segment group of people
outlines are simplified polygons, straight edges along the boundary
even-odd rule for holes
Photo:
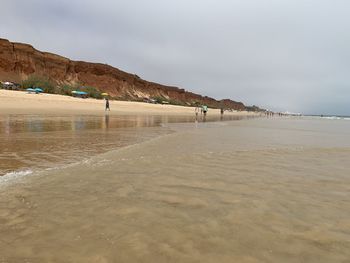
[[[198,116],[199,112],[205,116],[206,116],[206,115],[208,111],[208,106],[204,105],[200,106],[196,106],[195,111],[196,117]],[[108,97],[106,97],[105,100],[105,111],[110,111],[110,105]],[[222,107],[220,110],[221,116],[222,114],[223,116],[224,110]]]
[[[196,116],[198,116],[199,112],[202,114],[204,114],[204,116],[207,114],[208,110],[208,106],[204,105],[200,106],[196,106],[195,111]],[[220,114],[223,115],[224,113],[224,109],[222,106],[220,109]]]
[[[202,114],[204,114],[204,116],[206,115],[208,111],[208,107],[205,105],[200,106],[202,107],[196,106],[195,111],[196,116],[198,116],[199,112]]]
[[[202,116],[202,121],[204,122],[206,121],[206,117],[208,110],[208,106],[204,105],[200,106],[197,105],[195,108],[195,121],[197,124],[198,120],[198,118],[199,112]],[[224,112],[225,111],[224,107],[221,107],[220,110],[220,120],[221,120],[225,119],[223,118]]]

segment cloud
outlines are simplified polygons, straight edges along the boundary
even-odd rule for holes
[[[39,49],[56,53],[75,59],[106,63],[139,75],[148,80],[179,86],[192,91],[218,98],[228,97],[249,104],[254,104],[273,109],[309,113],[350,114],[347,68],[350,62],[350,23],[347,11],[350,7],[350,2],[343,0],[213,0],[150,0],[146,1],[126,0],[119,1],[99,0],[54,1],[36,0],[27,1],[11,0],[2,0],[2,8],[3,12],[0,27],[0,36],[15,41],[30,43]]]

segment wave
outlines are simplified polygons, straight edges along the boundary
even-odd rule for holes
[[[324,116],[326,117],[321,117],[322,119],[335,120],[350,120],[350,117],[333,116]]]
[[[27,170],[21,170],[9,172],[0,177],[0,185],[3,184],[9,183],[24,177],[33,173],[33,170],[29,169],[25,169]]]

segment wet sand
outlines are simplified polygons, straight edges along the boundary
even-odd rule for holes
[[[350,257],[350,166],[348,161],[350,154],[350,125],[348,121],[293,119],[261,119],[226,122],[169,125],[175,133],[165,135],[131,146],[99,155],[74,166],[55,170],[39,172],[2,185],[0,189],[0,241],[1,247],[0,262],[244,262],[347,262]]]
[[[130,114],[126,115],[107,114],[101,116],[79,115],[69,115],[65,116],[49,115],[0,115],[0,177],[9,174],[31,173],[37,169],[48,169],[62,165],[67,165],[87,159],[97,154],[107,152],[114,149],[142,142],[161,135],[170,133],[173,131],[166,125],[172,123],[187,122],[194,123],[196,119],[194,115],[152,115],[148,114],[134,115]],[[227,115],[221,116],[210,115],[206,117],[205,121],[217,121],[238,119],[244,116]],[[204,121],[204,116],[197,117],[197,122]]]

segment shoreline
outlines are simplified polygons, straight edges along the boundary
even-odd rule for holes
[[[93,125],[97,125],[101,135],[108,130],[108,125],[113,131],[113,121],[117,123],[120,116],[124,116],[129,119],[134,120],[135,117],[138,118],[136,125],[157,127],[156,122],[152,124],[143,119],[152,116],[157,116],[161,119],[168,116],[176,119],[175,123],[187,122],[187,118],[195,118],[195,107],[189,107],[170,105],[153,104],[140,102],[118,101],[110,101],[111,111],[105,112],[104,108],[105,104],[104,100],[75,98],[69,96],[50,94],[31,94],[21,91],[0,90],[0,116],[33,115],[43,118],[38,126],[38,120],[32,129],[46,127],[45,121],[51,117],[64,117],[73,118],[60,123],[69,123],[71,130],[80,129],[81,121],[80,117],[87,117],[92,116],[103,119],[92,119]],[[237,112],[224,112],[225,120],[230,121],[230,118],[251,117],[259,116],[258,113],[250,112]],[[29,166],[23,164],[2,174],[0,165],[0,178],[10,173],[20,173],[28,169],[37,168],[43,164],[36,164]],[[220,119],[220,109],[209,109],[207,122]],[[137,139],[133,138],[127,145],[119,146],[114,145],[112,149],[108,148],[104,153],[113,150],[134,144]],[[84,149],[89,152],[93,151],[95,156],[101,153],[95,146]],[[67,161],[73,156],[64,157],[60,156],[55,156],[55,158],[62,158],[63,164],[72,163]],[[26,143],[31,143],[33,148],[37,147],[35,139],[32,139]],[[23,129],[24,134],[37,134],[38,131],[24,131]],[[40,139],[41,143],[50,138],[45,136]],[[10,128],[7,126],[7,136],[11,136]],[[51,167],[51,160],[48,160],[47,167]],[[6,158],[11,161],[5,153],[4,162],[6,162]],[[27,160],[19,159],[20,162],[26,163]],[[32,125],[25,125],[27,130]],[[109,115],[112,119],[106,119]],[[90,138],[84,138],[89,142]],[[88,129],[83,132],[88,132]],[[42,151],[38,148],[37,151]],[[61,143],[56,142],[57,145]]]
[[[30,94],[24,91],[18,91],[6,90],[0,89],[0,114],[6,115],[11,114],[59,115],[105,115],[105,104],[104,100],[99,100],[90,98],[84,99],[61,95],[43,93],[41,94]],[[124,115],[132,114],[143,115],[187,115],[189,116],[194,115],[195,109],[194,107],[179,106],[175,105],[152,104],[143,102],[121,101],[110,100],[110,106],[111,110],[107,113],[111,115],[123,114]],[[258,116],[261,114],[256,112],[238,111],[225,111],[224,115],[243,116]],[[207,115],[220,115],[220,109],[214,109],[210,108]]]
[[[103,141],[109,144],[108,148],[102,151],[95,146],[88,146],[88,150],[85,145],[81,145],[82,149],[82,153],[86,151],[88,155],[80,155],[80,160],[73,158],[75,155],[62,156],[55,154],[55,150],[62,149],[59,145],[60,140],[58,139],[55,144],[57,147],[53,147],[53,152],[50,151],[45,153],[49,155],[54,154],[53,159],[60,158],[60,162],[54,162],[49,158],[44,163],[35,161],[30,166],[22,165],[6,171],[2,170],[0,165],[0,184],[9,181],[14,181],[35,173],[58,168],[59,169],[78,164],[107,153],[117,151],[158,139],[169,135],[197,129],[199,124],[205,125],[206,121],[199,121],[192,122],[192,118],[187,115],[142,115],[133,115],[119,115],[123,118],[120,120],[118,115],[111,116],[111,120],[108,115],[100,116],[90,116],[86,115],[82,116],[77,115],[67,116],[41,115],[23,115],[25,119],[35,123],[33,131],[26,131],[14,132],[13,135],[19,134],[23,134],[25,138],[32,138],[32,140],[26,139],[26,144],[30,143],[36,145],[37,139],[33,135],[43,133],[39,140],[42,142],[50,139],[51,135],[57,133],[63,135],[64,139],[71,134],[79,134],[80,138],[83,138],[81,133],[88,134],[90,130],[89,128],[81,130],[70,129],[43,131],[36,130],[36,128],[45,126],[45,119],[50,119],[50,122],[58,117],[62,123],[62,117],[69,121],[72,126],[77,120],[80,126],[83,117],[84,122],[90,120],[101,122],[112,120],[119,122],[125,121],[124,117],[132,121],[136,118],[138,122],[135,125],[123,127],[109,127],[105,124],[98,128],[93,128],[94,133],[103,136]],[[124,136],[136,129],[141,127],[142,131],[128,139],[121,145],[113,140],[107,139],[106,134],[116,133],[116,136]],[[226,120],[220,120],[227,122],[237,121],[241,119],[255,118],[254,117],[244,116],[231,116],[232,118],[228,116]],[[207,123],[214,123],[219,121],[219,117],[211,116]],[[154,122],[149,122],[149,117],[155,117],[159,119]],[[12,118],[16,119],[20,118],[23,122],[23,117],[14,115]],[[23,158],[23,152],[20,150],[19,157]],[[166,117],[175,118],[172,122]],[[11,132],[2,135],[11,136]],[[26,154],[25,159],[32,158]],[[148,124],[141,124],[144,120]],[[34,149],[35,153],[41,149]],[[142,137],[144,132],[147,137]],[[65,152],[70,150],[65,147]],[[0,126],[1,124],[1,113],[0,115]],[[29,124],[25,127],[31,127]],[[187,121],[190,117],[191,121]],[[181,129],[180,127],[175,125],[181,125]],[[17,138],[22,138],[21,135]],[[140,140],[137,138],[144,138]]]
[[[99,152],[93,152],[90,156],[86,156],[79,160],[70,161],[69,162],[70,158],[65,159],[64,162],[49,166],[45,167],[36,166],[28,167],[24,167],[10,171],[4,174],[0,174],[0,191],[6,189],[7,189],[15,184],[20,183],[32,176],[40,176],[44,175],[48,173],[60,171],[67,169],[73,169],[78,166],[83,166],[84,164],[91,163],[94,161],[98,162],[105,159],[105,157],[115,153],[131,150],[144,144],[149,143],[153,141],[160,140],[161,138],[176,134],[184,131],[172,129],[170,133],[159,134],[155,136],[138,142],[134,141],[129,141],[126,145],[118,146],[115,145],[114,147],[105,151]],[[158,128],[163,129],[162,126]]]

